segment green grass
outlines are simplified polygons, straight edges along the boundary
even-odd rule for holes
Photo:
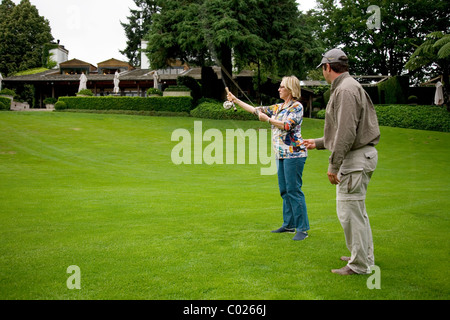
[[[269,232],[281,225],[281,205],[276,176],[260,176],[261,165],[173,165],[170,152],[177,142],[171,142],[171,133],[178,128],[185,128],[193,132],[195,119],[75,113],[1,112],[0,121],[0,299],[259,299],[288,300],[311,299],[450,299],[449,258],[449,187],[448,152],[450,148],[450,134],[444,133],[382,127],[382,139],[379,147],[379,164],[369,188],[367,204],[374,237],[376,265],[381,269],[381,289],[368,290],[366,283],[368,276],[361,275],[344,277],[333,274],[329,270],[345,265],[338,258],[347,253],[342,230],[335,213],[335,190],[326,177],[328,151],[311,151],[304,171],[304,185],[311,228],[310,237],[302,242],[291,241],[292,234],[273,234]],[[252,121],[227,121],[203,120],[203,131],[208,129],[267,128],[266,124]],[[77,265],[81,270],[81,290],[69,290],[66,285],[67,267]],[[321,136],[323,120],[305,119],[303,129],[304,138]]]

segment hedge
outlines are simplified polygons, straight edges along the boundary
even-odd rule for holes
[[[377,114],[379,125],[384,126],[405,128],[414,129],[446,132],[450,132],[450,114],[445,107],[432,106],[426,105],[427,106],[411,105],[375,105],[375,109]],[[324,119],[325,117],[325,109],[321,109],[317,114],[317,118]]]
[[[192,108],[192,97],[182,96],[184,97],[150,97],[146,98],[140,97],[60,97],[58,101],[66,104],[55,104],[55,110],[72,109],[101,110],[121,110],[144,111],[157,111],[180,112],[190,112]]]
[[[450,132],[450,114],[445,107],[433,106],[405,105],[376,105],[375,107],[377,114],[379,123],[381,126],[385,126],[405,128],[434,131]]]
[[[228,110],[224,109],[222,103],[210,102],[202,102],[190,113],[192,117],[213,119],[224,120],[257,120],[256,116],[244,110],[237,105],[237,112],[232,108]]]
[[[6,97],[1,97],[0,95],[0,110],[10,110],[11,104],[11,99],[10,99]]]

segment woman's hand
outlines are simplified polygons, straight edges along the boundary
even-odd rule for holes
[[[227,96],[227,100],[231,102],[236,102],[237,98],[230,92],[227,90],[228,91]]]

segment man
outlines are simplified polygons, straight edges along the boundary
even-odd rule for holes
[[[374,265],[374,260],[372,234],[368,217],[365,207],[365,198],[368,184],[377,164],[378,155],[375,146],[379,142],[380,134],[376,112],[369,96],[359,83],[350,76],[348,70],[348,57],[341,49],[332,49],[323,55],[323,59],[318,67],[322,67],[323,74],[327,82],[331,84],[331,95],[326,110],[324,137],[317,139],[304,139],[304,145],[309,149],[327,149],[331,151],[331,155],[329,159],[328,178],[331,184],[336,185],[336,198],[337,214],[344,231],[347,248],[351,253],[351,257],[341,257],[341,260],[349,262],[346,266],[340,269],[332,269],[333,273],[345,275],[370,273],[370,266]]]

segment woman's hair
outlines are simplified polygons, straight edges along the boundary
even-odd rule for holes
[[[296,76],[287,76],[282,78],[282,84],[284,81],[285,86],[291,93],[294,100],[298,100],[301,96],[301,89],[300,82]]]

